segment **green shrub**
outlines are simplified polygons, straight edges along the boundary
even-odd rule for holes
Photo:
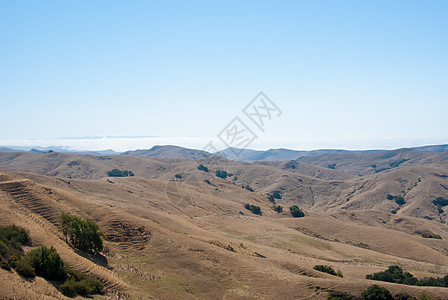
[[[34,267],[32,266],[30,261],[28,260],[23,259],[18,261],[15,264],[15,268],[18,273],[24,277],[32,277],[36,276]]]
[[[278,191],[274,191],[272,194],[272,196],[276,199],[281,199],[282,197],[281,193]]]
[[[414,277],[411,273],[407,272],[404,272],[401,267],[397,265],[392,265],[394,266],[391,266],[386,270],[385,271],[372,274],[366,276],[366,279],[396,283],[401,284],[414,285],[417,283],[418,279]]]
[[[14,269],[16,263],[23,255],[22,245],[30,245],[30,239],[28,231],[22,227],[11,225],[7,226],[0,226],[0,260],[2,263],[2,268],[7,269],[13,267]]]
[[[10,225],[6,226],[0,226],[0,240],[7,241],[14,243],[18,243],[21,245],[27,245],[31,242],[30,241],[29,233],[25,228],[14,225]]]
[[[432,201],[433,204],[439,207],[447,206],[448,204],[448,199],[444,199],[443,197],[438,197],[437,199]]]
[[[394,283],[412,285],[425,286],[448,287],[448,275],[440,278],[435,278],[431,277],[418,280],[418,279],[408,272],[404,272],[399,266],[393,265],[395,266],[390,266],[387,270],[369,275],[366,276],[367,279],[382,281],[390,282]]]
[[[29,263],[34,269],[36,275],[41,276],[47,279],[60,281],[64,281],[66,277],[66,270],[63,262],[59,255],[54,247],[49,248],[42,246],[32,250],[24,256],[25,257],[20,261],[24,263]]]
[[[303,211],[296,205],[294,205],[290,207],[289,208],[292,216],[296,218],[300,217],[304,217],[305,215]]]
[[[261,208],[259,206],[251,205],[247,203],[246,202],[245,207],[246,209],[251,211],[254,214],[261,215],[262,213]]]
[[[395,196],[395,201],[398,205],[402,206],[402,205],[406,204],[406,202],[402,196]]]
[[[394,196],[390,194],[388,194],[387,197],[388,200],[395,200],[396,203],[401,206],[405,204],[406,204],[406,202],[402,196]]]
[[[89,219],[82,219],[78,217],[69,215],[69,214],[61,213],[62,224],[61,222],[62,231],[67,241],[68,237],[71,244],[76,248],[80,250],[85,252],[92,253],[101,252],[103,249],[103,243],[102,238],[104,237],[103,233],[99,231],[99,227],[96,223]]]
[[[386,288],[380,287],[377,285],[371,285],[367,290],[362,292],[361,297],[361,299],[368,300],[394,300],[394,298],[392,295]]]
[[[275,204],[275,197],[274,199],[273,195],[270,194],[266,197],[268,197],[268,199],[271,203]]]
[[[222,170],[216,170],[215,173],[216,176],[223,179],[226,179],[228,175],[226,171]]]
[[[90,277],[80,272],[70,271],[68,274],[69,278],[65,282],[59,286],[60,291],[67,296],[73,296],[77,294],[83,296],[87,296],[93,294],[97,294],[102,293],[103,289],[103,284],[98,280]]]
[[[0,268],[4,270],[10,271],[11,269],[10,265],[5,261],[0,261]]]
[[[124,170],[122,171],[118,169],[114,169],[112,170],[107,172],[107,175],[110,177],[123,177],[134,176],[134,173],[132,171]]]
[[[178,179],[182,179],[182,175],[180,174],[175,174],[175,178]]]
[[[329,169],[335,169],[336,165],[335,163],[331,164],[327,166]]]
[[[208,173],[209,171],[209,169],[205,166],[202,164],[200,164],[197,168],[198,170],[203,171]]]
[[[343,277],[342,272],[340,271],[336,272],[333,268],[333,267],[326,265],[316,265],[312,268],[318,271],[323,272],[336,276]]]
[[[283,211],[283,207],[279,205],[273,205],[273,210],[277,212],[277,213],[281,213]]]

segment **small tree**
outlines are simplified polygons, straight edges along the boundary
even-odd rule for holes
[[[394,298],[392,294],[385,288],[381,287],[377,285],[371,285],[366,291],[362,292],[361,297],[361,299],[368,300],[393,300]]]
[[[78,217],[69,215],[69,214],[62,213],[61,216],[62,221],[61,225],[62,229],[61,230],[65,237],[67,242],[69,237],[70,243],[76,248],[82,251],[95,253],[103,250],[103,243],[102,238],[104,237],[103,233],[99,231],[99,227],[96,223],[89,219],[82,219]]]
[[[207,167],[202,164],[200,164],[197,168],[198,170],[203,171],[208,173],[209,171]]]
[[[35,270],[35,274],[51,280],[64,281],[66,277],[66,270],[63,262],[59,255],[54,247],[49,248],[42,246],[43,247],[36,248],[30,251],[23,259],[24,261],[29,263]]]
[[[305,216],[304,212],[296,205],[294,205],[290,207],[289,208],[292,216],[296,218],[303,217]]]
[[[226,179],[228,175],[227,172],[228,171],[220,170],[216,170],[215,173],[216,176],[223,179]]]
[[[254,214],[261,215],[262,213],[261,208],[259,206],[253,205],[251,205],[247,203],[246,202],[245,207],[246,209],[251,211]]]

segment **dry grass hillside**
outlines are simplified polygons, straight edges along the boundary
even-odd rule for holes
[[[301,162],[324,167],[331,167],[342,172],[352,175],[360,175],[373,174],[396,168],[414,166],[420,166],[431,162],[448,161],[448,152],[440,152],[420,151],[408,149],[398,149],[393,151],[366,153],[336,153],[322,154],[314,156],[301,157],[296,160]]]
[[[0,184],[1,225],[13,223],[29,229],[33,246],[41,245],[54,246],[68,264],[74,269],[87,273],[105,283],[106,293],[97,297],[104,299],[326,299],[331,292],[344,292],[357,296],[374,282],[387,288],[394,294],[405,293],[417,297],[422,293],[440,299],[448,299],[448,289],[439,287],[418,287],[366,280],[365,275],[386,269],[389,265],[398,264],[418,277],[440,277],[448,274],[448,231],[444,206],[440,210],[431,202],[437,197],[447,197],[448,162],[435,162],[421,166],[401,167],[371,175],[351,177],[337,170],[321,168],[302,163],[246,163],[229,161],[218,157],[208,157],[195,160],[145,158],[128,155],[98,157],[52,153],[0,153]],[[105,234],[105,250],[98,256],[87,255],[75,250],[66,243],[60,231],[60,212],[92,218]],[[59,299],[64,298],[52,284],[38,277],[28,281],[14,272],[0,270],[0,298],[34,299]],[[281,213],[274,212],[266,194],[281,191],[282,198],[276,201],[285,208]],[[330,265],[344,274],[343,278],[316,271],[313,267],[319,264]],[[134,171],[134,177],[107,177],[106,172],[114,168]],[[287,206],[297,204],[306,210],[306,217],[292,218]],[[255,215],[243,207],[245,203],[260,206],[263,215]],[[388,194],[402,196],[406,203],[400,206],[395,201],[386,199]],[[215,170],[225,170],[232,175],[224,179],[215,176]],[[208,166],[209,172],[197,170],[199,163]],[[255,192],[243,189],[248,184]]]

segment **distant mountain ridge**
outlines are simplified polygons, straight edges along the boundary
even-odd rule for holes
[[[163,158],[178,159],[186,159],[193,160],[208,157],[214,155],[210,153],[202,150],[184,148],[179,146],[168,145],[164,146],[155,146],[150,149],[135,150],[131,151],[127,151],[121,154],[127,155],[131,155],[143,157]]]
[[[85,150],[71,150],[64,147],[57,146],[53,147],[28,147],[20,146],[14,147],[12,146],[0,147],[0,152],[20,152],[22,151],[38,153],[44,153],[52,151],[69,154],[102,156],[109,155],[117,155],[121,154],[145,157],[180,159],[187,159],[194,160],[209,157],[215,155],[224,157],[230,160],[239,161],[281,161],[300,160],[310,163],[311,161],[310,157],[341,154],[361,154],[382,153],[399,150],[408,150],[439,153],[448,151],[448,144],[442,145],[432,145],[406,148],[391,150],[354,150],[334,149],[300,150],[295,150],[283,148],[264,150],[260,150],[233,148],[229,148],[213,153],[201,150],[171,145],[157,145],[149,149],[145,149],[131,150],[123,152],[117,152],[112,149],[91,151]]]

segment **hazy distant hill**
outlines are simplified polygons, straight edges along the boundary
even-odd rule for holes
[[[190,149],[177,146],[168,145],[166,146],[155,146],[150,149],[137,150],[124,152],[123,154],[130,155],[145,157],[166,158],[170,158],[174,159],[178,158],[194,160],[199,158],[208,157],[212,155],[211,153],[205,151],[194,149]]]
[[[305,151],[286,149],[281,148],[279,149],[270,149],[265,151],[259,150],[244,149],[232,148],[228,148],[221,151],[216,152],[215,154],[225,157],[230,160],[243,161],[285,161],[294,160],[306,156],[313,156],[322,154],[337,153],[366,153],[381,152],[386,150],[377,150],[355,151],[336,149],[321,149],[317,150]]]
[[[444,144],[446,145],[431,145],[427,146],[417,147],[409,148],[411,149],[421,151],[441,152],[443,152],[448,151],[448,144]]]
[[[18,150],[13,149],[5,147],[0,147],[0,152],[17,152]]]
[[[25,152],[42,153],[46,153],[49,151],[71,154],[86,155],[93,155],[97,156],[108,155],[116,155],[121,153],[115,151],[111,149],[90,151],[88,150],[72,150],[65,148],[67,147],[55,146],[42,147],[40,146],[13,146],[9,147],[0,147],[0,152]]]

